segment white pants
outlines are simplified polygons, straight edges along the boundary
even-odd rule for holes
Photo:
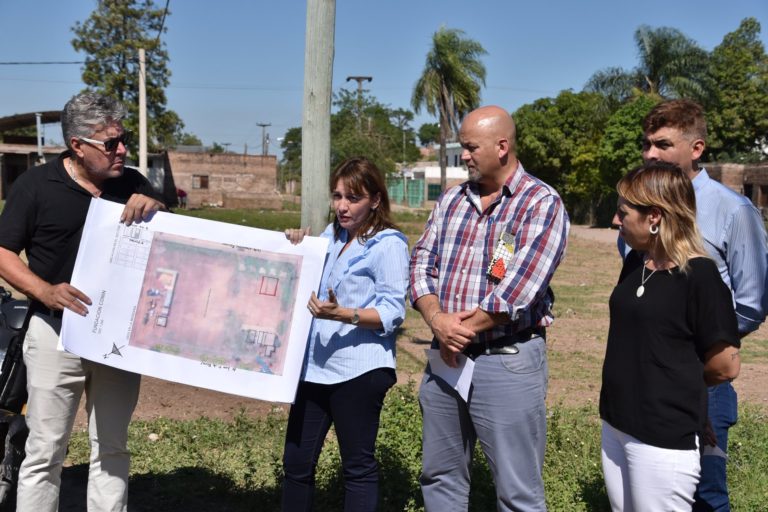
[[[700,454],[698,449],[686,450],[667,449],[648,445],[602,421],[602,464],[606,486],[611,507],[614,512],[657,512],[690,511],[694,502],[694,496],[700,473]]]
[[[20,469],[17,505],[18,512],[56,512],[58,508],[62,466],[81,395],[85,390],[91,451],[87,495],[89,511],[127,512],[127,493],[129,469],[129,453],[127,449],[127,435],[128,425],[138,399],[140,376],[85,360],[73,355],[56,349],[61,321],[52,317],[35,315],[31,318],[24,344],[24,360],[27,366],[27,386],[29,395],[26,418],[30,431],[26,446],[26,456]]]

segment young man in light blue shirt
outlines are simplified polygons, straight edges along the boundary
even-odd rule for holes
[[[706,123],[702,107],[689,100],[673,100],[660,103],[643,119],[643,158],[646,162],[660,160],[678,165],[692,181],[697,202],[697,222],[709,254],[716,263],[721,276],[732,292],[741,338],[755,331],[765,319],[767,309],[766,280],[768,273],[768,246],[765,229],[759,212],[748,199],[709,177],[706,170],[697,166],[706,146]],[[726,478],[726,459],[716,455],[703,455],[701,461],[702,469],[693,510],[730,511]],[[709,388],[709,419],[719,447],[727,452],[728,429],[737,421],[737,395],[729,381]]]

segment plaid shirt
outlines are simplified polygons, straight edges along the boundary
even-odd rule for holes
[[[560,198],[554,189],[524,171],[521,163],[503,186],[502,192],[485,212],[481,212],[481,203],[477,185],[470,181],[448,190],[438,200],[428,220],[425,232],[415,245],[411,258],[411,303],[428,294],[437,294],[443,312],[455,312],[469,310],[478,307],[489,313],[506,313],[512,321],[479,334],[479,341],[496,339],[533,326],[547,326],[553,321],[551,309],[554,298],[548,291],[548,285],[564,254],[570,222]],[[515,242],[515,250],[504,277],[500,280],[490,277],[487,271],[498,240],[503,232],[513,234]]]

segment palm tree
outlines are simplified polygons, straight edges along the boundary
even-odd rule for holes
[[[647,92],[664,97],[690,97],[704,101],[709,93],[706,81],[709,56],[697,43],[676,29],[663,27],[655,29],[642,25],[636,32],[635,37],[640,56],[640,65],[639,70],[647,86]]]
[[[487,53],[478,42],[464,37],[464,31],[442,27],[433,36],[433,45],[427,56],[425,68],[414,89],[411,102],[416,113],[420,112],[422,106],[426,106],[426,111],[433,115],[439,114],[440,134],[440,144],[439,157],[441,172],[441,190],[446,190],[446,142],[455,138],[461,117],[478,106],[480,102],[480,87],[485,85],[486,70],[479,57]]]
[[[667,27],[653,28],[643,24],[635,31],[635,39],[640,63],[635,69],[628,71],[614,67],[596,72],[588,81],[584,90],[603,94],[614,107],[632,97],[644,94],[659,98],[670,98],[689,97],[706,104],[710,100],[712,89],[709,83],[707,74],[709,55],[694,41],[676,29]]]

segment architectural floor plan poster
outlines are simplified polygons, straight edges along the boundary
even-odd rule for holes
[[[293,402],[300,373],[311,319],[306,306],[311,293],[318,288],[328,241],[311,236],[295,247],[281,233],[160,212],[148,222],[127,226],[118,222],[124,206],[97,198],[91,202],[71,283],[93,300],[86,318],[65,310],[60,341],[66,350],[87,359],[145,375],[269,401]]]

